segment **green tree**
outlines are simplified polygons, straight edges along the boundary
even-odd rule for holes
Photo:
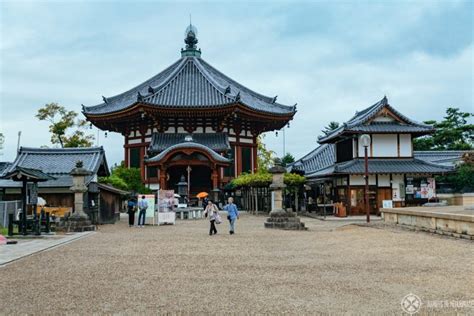
[[[282,157],[281,161],[283,166],[285,167],[289,164],[295,162],[295,157],[289,153],[286,153],[285,156]]]
[[[106,183],[123,190],[139,193],[147,193],[151,192],[142,182],[141,176],[141,172],[139,168],[126,168],[124,162],[120,163],[122,164],[112,167],[110,176],[100,178],[99,181],[103,183]]]
[[[458,108],[451,108],[451,107],[446,110],[446,115],[442,121],[438,122],[434,120],[426,121],[423,123],[431,125],[437,130],[431,135],[425,136],[414,140],[414,150],[469,150],[474,148],[474,124],[469,123],[469,121],[474,115],[474,114],[467,112],[463,112]]]
[[[58,144],[62,147],[88,147],[92,146],[94,138],[93,135],[87,135],[83,130],[87,123],[85,120],[77,119],[78,113],[72,111],[68,111],[65,107],[53,102],[46,105],[38,110],[36,116],[39,120],[50,122],[49,129],[51,136],[51,144]],[[69,129],[76,129],[71,132],[67,133]]]
[[[275,155],[275,152],[267,149],[263,141],[265,135],[262,134],[257,137],[257,150],[258,154],[257,157],[257,161],[258,165],[257,172],[266,172],[273,164],[274,159]]]
[[[440,176],[436,178],[437,182],[447,184],[457,192],[473,192],[474,188],[474,153],[466,153],[463,158],[463,162],[457,166],[455,172],[449,174],[445,176]]]
[[[332,121],[321,131],[326,135],[327,135],[336,129],[339,128],[340,124],[338,122]]]

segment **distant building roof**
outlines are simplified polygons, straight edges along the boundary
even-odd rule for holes
[[[387,99],[385,96],[383,99],[371,106],[355,114],[350,120],[343,124],[338,128],[326,135],[318,139],[318,143],[325,143],[333,141],[344,134],[365,133],[408,133],[421,135],[430,133],[434,131],[434,127],[412,120],[399,112],[389,104]],[[398,120],[383,122],[373,121],[371,120],[381,113],[385,108],[396,116]]]
[[[11,166],[12,163],[10,162],[0,162],[0,178],[5,171],[7,169]]]
[[[89,183],[95,176],[108,176],[109,172],[103,147],[81,148],[35,148],[21,147],[19,152],[14,162],[5,170],[3,175],[17,167],[27,168],[39,170],[55,178],[54,180],[50,180],[39,184],[39,187],[68,187],[72,186],[72,178],[69,174],[76,165],[77,161],[81,160],[85,169],[91,172],[90,176],[86,177],[86,183]],[[12,180],[0,180],[0,187],[17,187],[20,185]]]
[[[461,150],[457,151],[458,150],[442,150],[438,151],[414,151],[415,158],[428,162],[443,165],[450,166],[454,166],[462,162],[463,155],[470,153],[474,153],[474,151],[465,150],[465,151]]]
[[[225,133],[195,133],[191,134],[185,133],[155,133],[152,135],[152,139],[148,149],[149,153],[157,154],[170,147],[177,144],[185,142],[187,137],[192,137],[192,141],[203,145],[208,147],[216,152],[221,152],[225,151],[230,150],[230,146],[227,134]]]

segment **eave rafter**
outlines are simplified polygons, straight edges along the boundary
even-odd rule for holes
[[[294,113],[283,115],[278,115],[260,112],[250,109],[241,103],[237,103],[217,108],[162,108],[157,106],[144,103],[137,103],[129,108],[118,112],[105,115],[91,115],[85,114],[88,120],[101,129],[118,132],[128,136],[129,131],[133,129],[143,128],[144,124],[148,128],[156,128],[161,132],[163,132],[172,126],[182,126],[189,132],[195,131],[198,125],[198,121],[202,121],[205,126],[210,121],[210,126],[216,131],[222,131],[225,126],[232,127],[239,130],[246,129],[251,129],[253,133],[258,133],[282,128],[288,121],[293,119]]]

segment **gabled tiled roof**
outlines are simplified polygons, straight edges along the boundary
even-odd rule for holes
[[[194,133],[191,135],[194,142],[204,145],[217,152],[221,152],[225,151],[230,150],[230,145],[228,139],[227,133]],[[154,133],[148,150],[150,154],[151,153],[156,154],[176,144],[185,142],[185,138],[191,134],[185,133]]]
[[[348,121],[327,135],[319,138],[317,142],[322,143],[329,142],[345,133],[404,133],[425,134],[433,132],[434,130],[432,126],[417,122],[405,116],[390,105],[386,97],[383,98],[383,99],[360,112],[358,112]],[[396,115],[402,122],[395,121],[391,122],[374,122],[370,120],[375,117],[383,108],[386,108]]]
[[[102,165],[103,173],[98,176],[105,176],[109,174],[105,153],[103,147],[83,148],[33,148],[21,147],[19,153],[11,166],[4,171],[4,174],[18,167],[36,169],[54,177],[56,179],[40,183],[38,187],[68,187],[72,186],[72,178],[69,174],[76,165],[77,161],[81,160],[85,169],[91,172],[91,175],[86,177],[87,185],[99,171]],[[12,184],[10,180],[0,180],[0,187],[17,187],[19,184]]]
[[[462,162],[462,159],[464,155],[469,153],[473,153],[473,151],[440,150],[442,151],[414,151],[414,157],[421,160],[432,163],[449,166],[454,166]]]
[[[16,166],[16,167],[5,173],[2,177],[2,178],[7,179],[11,179],[14,181],[17,179],[28,179],[28,181],[32,180],[34,181],[41,182],[50,180],[54,180],[55,178],[41,171],[42,170],[20,167],[21,166]],[[21,181],[23,180],[18,180]]]
[[[176,144],[168,148],[157,155],[153,157],[146,160],[148,162],[159,162],[169,153],[175,150],[193,148],[202,150],[206,152],[216,161],[225,164],[232,163],[229,159],[220,155],[216,152],[210,148],[204,145],[190,141],[182,142],[183,143]]]
[[[300,159],[289,165],[288,168],[295,171],[303,171],[306,173],[311,173],[323,169],[332,165],[335,163],[335,144],[324,144],[319,146],[314,150]]]
[[[98,115],[116,112],[127,108],[139,102],[159,107],[176,108],[214,108],[236,103],[240,103],[256,111],[283,115],[294,114],[296,110],[295,106],[287,106],[277,103],[275,98],[267,97],[257,93],[241,85],[223,74],[211,66],[199,57],[193,56],[185,56],[157,75],[128,91],[113,97],[104,98],[104,103],[94,106],[83,108],[84,114]]]

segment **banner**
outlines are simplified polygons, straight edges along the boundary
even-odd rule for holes
[[[158,210],[160,213],[163,212],[172,212],[174,211],[175,203],[174,190],[159,190],[158,197]]]

